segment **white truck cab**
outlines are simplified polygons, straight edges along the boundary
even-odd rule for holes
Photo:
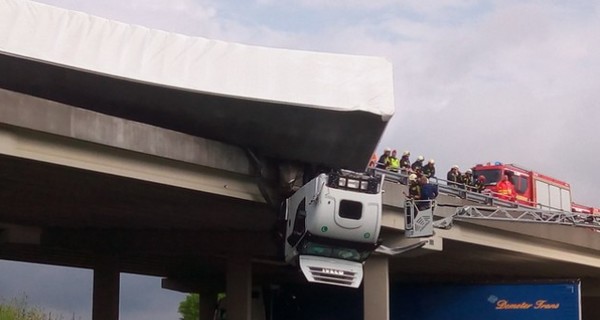
[[[286,232],[285,237],[285,262],[299,265],[303,273],[308,281],[356,288],[361,284],[363,276],[363,263],[378,246],[382,212],[381,179],[363,174],[342,170],[329,174],[321,174],[307,183],[286,200],[285,207]]]

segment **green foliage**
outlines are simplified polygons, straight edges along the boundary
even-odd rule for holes
[[[0,320],[45,320],[50,319],[44,315],[42,311],[35,307],[28,306],[27,301],[25,296],[21,298],[15,298],[8,302],[1,301],[0,306]]]
[[[61,315],[53,315],[50,313],[46,313],[40,308],[28,305],[27,300],[27,296],[25,295],[19,298],[14,298],[10,301],[0,298],[0,320],[67,320]],[[70,319],[76,319],[74,313]]]
[[[188,294],[184,300],[180,304],[178,310],[182,317],[179,319],[184,320],[199,320],[199,294],[194,293],[192,294]],[[4,320],[1,317],[0,320]]]

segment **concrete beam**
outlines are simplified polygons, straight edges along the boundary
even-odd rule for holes
[[[4,125],[0,125],[0,154],[76,168],[157,183],[257,202],[265,202],[254,178],[247,175],[237,174],[223,170],[149,155],[82,141],[71,138]],[[163,142],[177,144],[177,140]]]
[[[111,116],[88,110],[0,88],[0,123],[8,125],[37,131],[101,145],[188,163],[247,175],[253,172],[251,164],[245,153],[241,148],[216,141],[202,138],[142,123]]]

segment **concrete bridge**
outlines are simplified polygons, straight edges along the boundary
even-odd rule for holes
[[[311,164],[363,170],[393,111],[392,67],[382,59],[264,49],[174,35],[113,22],[21,0],[0,0],[0,259],[94,269],[93,320],[118,320],[120,271],[164,277],[164,288],[201,293],[203,319],[208,319],[217,292],[227,292],[229,319],[251,319],[251,289],[256,285],[305,283],[295,268],[281,264],[280,244],[275,234],[277,204],[286,191],[278,174],[285,167],[310,169]],[[592,319],[599,315],[597,284],[600,278],[599,237],[597,232],[570,226],[510,222],[456,220],[452,229],[438,230],[425,247],[395,257],[373,256],[366,262],[363,289],[365,319],[389,320],[389,284],[406,281],[483,280],[489,281],[570,278],[582,278],[584,317]],[[385,184],[382,238],[388,246],[415,241],[404,238],[402,184]],[[463,199],[441,195],[439,215],[450,215],[454,207],[470,204]]]
[[[226,291],[234,309],[229,313],[248,319],[252,285],[304,282],[295,270],[280,263],[278,241],[274,235],[275,210],[265,203],[251,159],[245,151],[237,147],[6,90],[0,90],[0,175],[2,183],[0,214],[2,240],[0,254],[2,259],[89,268],[94,270],[94,319],[118,319],[119,273],[125,272],[165,277],[164,286],[176,290],[202,292],[204,297],[211,297],[214,292]],[[427,247],[394,257],[374,256],[367,261],[363,289],[365,319],[389,319],[389,283],[408,281],[482,280],[491,281],[578,278],[583,280],[583,302],[585,319],[597,314],[597,284],[600,277],[600,236],[592,230],[569,226],[511,222],[457,220],[449,230],[438,229]],[[383,237],[388,246],[409,242],[403,235],[403,184],[385,183]],[[445,216],[456,206],[467,205],[466,200],[441,194],[438,213]],[[203,299],[205,312],[211,299]]]

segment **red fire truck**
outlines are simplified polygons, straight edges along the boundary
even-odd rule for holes
[[[505,164],[498,162],[494,163],[479,164],[472,168],[474,177],[485,176],[485,188],[494,194],[498,191],[496,186],[503,175],[508,175],[516,190],[516,202],[524,205],[546,209],[557,209],[582,213],[596,214],[600,213],[600,209],[572,203],[571,193],[571,189],[569,184],[565,182],[539,173],[514,164]]]

